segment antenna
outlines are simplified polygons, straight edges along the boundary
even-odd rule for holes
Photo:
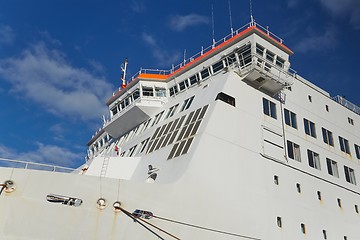
[[[212,15],[212,35],[213,45],[213,49],[215,46],[215,38],[214,34],[215,36],[214,23],[214,16],[213,1],[211,5]]]
[[[125,58],[124,62],[121,66],[121,71],[122,69],[123,74],[121,78],[122,82],[122,85],[121,86],[123,90],[126,86],[126,73],[128,62],[128,58]]]
[[[233,34],[234,31],[233,30],[232,18],[231,5],[231,0],[228,0],[229,10],[230,25],[231,31],[232,36]]]
[[[255,22],[253,17],[252,10],[252,0],[250,0],[250,17],[251,21],[250,26],[253,26]]]

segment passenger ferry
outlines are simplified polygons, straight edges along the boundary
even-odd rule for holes
[[[4,159],[0,172],[0,239],[132,239],[211,239],[222,240],[241,239],[264,240],[315,239],[360,240],[360,190],[359,186],[360,172],[360,108],[339,96],[333,96],[302,77],[290,67],[290,57],[293,53],[280,38],[252,20],[244,26],[169,70],[157,70],[141,69],[130,81],[125,81],[127,61],[123,65],[123,85],[106,101],[111,116],[103,121],[103,126],[88,140],[87,162],[76,170]]]

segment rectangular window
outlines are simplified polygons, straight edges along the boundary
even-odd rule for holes
[[[284,68],[284,66],[285,60],[281,58],[278,56],[276,58],[276,65],[282,68]]]
[[[271,62],[275,61],[274,60],[274,58],[275,54],[268,50],[266,52],[266,59]]]
[[[284,113],[285,123],[290,126],[296,129],[297,129],[297,123],[296,114],[286,109],[284,109]]]
[[[181,112],[189,108],[191,105],[194,98],[194,96],[191,97],[185,100],[181,108],[180,112]]]
[[[269,116],[275,119],[277,119],[276,108],[276,104],[264,98],[263,99],[263,110],[264,114]]]
[[[346,166],[344,166],[344,169],[346,181],[352,184],[356,185],[355,173],[353,169]]]
[[[315,124],[312,122],[304,118],[304,126],[305,132],[306,134],[311,136],[315,138],[316,138],[316,133]]]
[[[332,160],[328,158],[326,158],[328,173],[333,176],[338,178],[339,176],[337,162]]]
[[[235,106],[235,98],[226,94],[222,92],[220,92],[217,96],[215,100],[220,100],[233,106]]]
[[[263,57],[264,50],[265,48],[258,44],[256,44],[256,53],[262,57]]]
[[[168,112],[165,118],[166,119],[172,117],[176,111],[176,110],[179,105],[180,104],[176,104],[176,105],[171,107]]]
[[[352,118],[348,117],[348,120],[349,124],[354,125],[354,122]]]
[[[354,144],[356,155],[357,158],[360,159],[360,146],[359,146],[356,144]]]
[[[308,149],[307,152],[308,156],[308,160],[309,166],[316,169],[321,170],[319,154]]]
[[[288,157],[294,160],[301,162],[300,146],[297,144],[290,141],[287,141],[287,147],[288,153]]]
[[[164,88],[155,87],[155,91],[156,97],[166,97],[166,89]]]
[[[212,69],[214,74],[222,70],[224,67],[223,61],[222,60],[212,65]]]
[[[170,92],[170,96],[171,96],[175,95],[178,91],[177,85],[173,85],[175,86],[170,87],[169,92]]]
[[[153,90],[153,88],[149,87],[142,86],[142,92],[143,96],[152,96],[154,95]]]
[[[210,76],[209,69],[205,69],[201,71],[201,79],[203,80],[208,77]]]
[[[322,128],[322,132],[324,144],[325,143],[329,145],[334,146],[333,140],[333,136],[332,132],[324,128]]]
[[[189,78],[190,82],[191,86],[192,85],[196,84],[199,80],[198,74],[196,74],[194,75]]]
[[[349,143],[347,139],[343,138],[340,136],[339,135],[339,139],[340,147],[341,151],[346,153],[349,154],[350,154],[350,152]]]

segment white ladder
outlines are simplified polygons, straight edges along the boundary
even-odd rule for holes
[[[110,158],[109,156],[105,156],[104,159],[100,175],[101,177],[105,177],[106,175],[107,170]]]

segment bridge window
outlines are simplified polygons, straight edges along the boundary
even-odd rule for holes
[[[154,95],[153,90],[153,88],[152,87],[148,87],[142,86],[142,92],[143,96],[152,96]]]
[[[274,58],[275,54],[268,50],[266,50],[266,59],[271,62],[274,62]]]
[[[208,77],[210,76],[209,69],[207,68],[201,71],[201,77],[203,80]]]
[[[263,57],[264,52],[265,48],[262,46],[258,44],[256,44],[256,53],[262,57]]]
[[[284,66],[285,60],[281,58],[278,56],[276,58],[276,65],[282,68],[284,68]]]
[[[156,97],[166,97],[166,89],[164,88],[155,87],[155,91]]]
[[[222,60],[212,65],[212,69],[214,74],[220,71],[224,68],[223,62]]]
[[[192,85],[196,84],[199,80],[198,74],[196,74],[194,75],[189,78],[190,82],[191,86]]]

